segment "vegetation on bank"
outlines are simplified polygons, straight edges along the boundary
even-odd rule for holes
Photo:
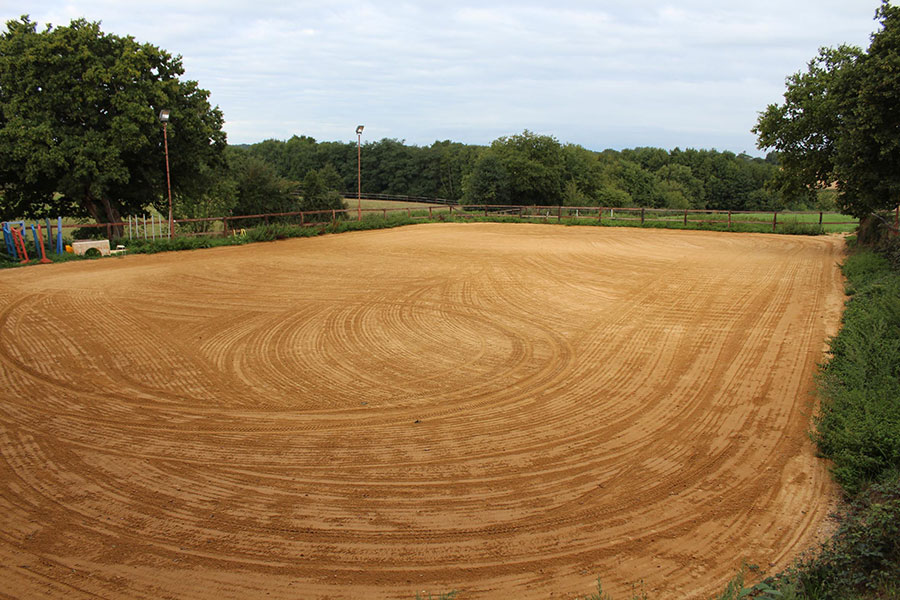
[[[392,208],[381,211],[371,211],[371,201],[361,220],[356,221],[354,209],[344,209],[333,222],[327,221],[301,224],[287,221],[261,225],[259,218],[246,219],[251,226],[240,228],[226,235],[219,231],[207,231],[190,235],[178,235],[172,240],[163,237],[120,239],[115,242],[124,244],[129,254],[142,254],[229,246],[291,238],[312,237],[329,233],[389,228],[427,222],[448,222],[465,223],[478,222],[560,224],[568,226],[635,227],[645,228],[735,232],[773,233],[772,224],[743,222],[739,217],[763,218],[755,215],[735,215],[731,224],[726,220],[702,221],[689,221],[685,225],[678,215],[657,220],[650,214],[642,224],[638,213],[618,217],[606,216],[601,220],[568,214],[559,218],[555,214],[524,216],[462,211],[449,212],[445,206],[431,211],[419,208],[403,210]],[[818,215],[792,215],[778,222],[777,233],[792,235],[821,235],[827,230],[813,219],[807,222],[803,217]],[[46,255],[53,263],[96,258],[77,256],[67,253],[59,255],[51,251]],[[74,230],[78,237],[97,237],[105,240],[105,229],[82,228]],[[21,266],[19,262],[0,251],[0,269]],[[32,258],[26,265],[37,264],[31,242],[27,242]],[[332,218],[329,210],[327,218]]]

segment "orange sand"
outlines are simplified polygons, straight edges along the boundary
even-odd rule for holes
[[[433,224],[247,246],[16,269],[0,275],[0,596],[23,598],[402,598],[457,589],[461,598],[566,598],[595,591],[597,576],[616,598],[630,597],[631,584],[642,579],[650,598],[703,598],[716,592],[746,560],[772,572],[813,541],[835,491],[807,437],[815,367],[838,323],[843,299],[839,270],[843,242],[836,238],[512,224]]]

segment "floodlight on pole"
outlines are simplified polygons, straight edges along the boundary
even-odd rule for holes
[[[158,119],[163,124],[164,134],[164,142],[166,166],[169,215],[168,214],[169,226],[169,239],[171,240],[174,235],[173,209],[170,176],[169,159],[167,141],[167,123],[169,122],[171,110],[163,109],[159,111]]]
[[[364,125],[357,125],[356,132],[358,136],[358,221],[361,220],[361,135],[364,129]]]

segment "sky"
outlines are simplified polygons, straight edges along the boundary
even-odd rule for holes
[[[365,124],[362,142],[391,138],[422,146],[444,139],[485,146],[498,137],[528,130],[597,151],[645,146],[718,149],[762,155],[750,130],[767,104],[782,102],[785,77],[804,68],[821,47],[846,43],[866,47],[878,24],[873,19],[880,0],[770,0],[576,1],[484,0],[480,2],[349,0],[308,1],[168,0],[0,0],[2,23],[25,14],[40,25],[66,25],[76,17],[101,22],[104,32],[132,36],[183,56],[184,78],[198,81],[224,113],[229,144],[242,144],[306,134],[320,141],[356,141],[356,125]]]

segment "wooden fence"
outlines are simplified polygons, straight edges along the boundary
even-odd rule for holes
[[[789,223],[816,226],[850,226],[858,223],[855,219],[822,211],[733,211],[686,209],[679,210],[632,207],[589,207],[498,205],[458,205],[433,203],[434,206],[414,208],[364,208],[350,207],[342,209],[235,215],[188,219],[175,219],[173,224],[176,237],[183,236],[212,235],[228,236],[247,228],[268,224],[283,223],[305,226],[321,226],[342,219],[360,220],[370,215],[377,215],[386,218],[390,215],[403,214],[412,219],[433,220],[449,215],[456,218],[493,217],[511,217],[526,220],[550,222],[592,221],[611,224],[618,222],[667,223],[687,227],[693,225],[717,225],[730,229],[742,224],[770,226],[772,231],[777,231],[779,226]],[[143,238],[152,239],[168,237],[168,222],[154,216],[139,216],[118,223],[84,224],[62,224],[63,230],[98,230],[96,235],[104,235],[111,240],[123,238]]]

